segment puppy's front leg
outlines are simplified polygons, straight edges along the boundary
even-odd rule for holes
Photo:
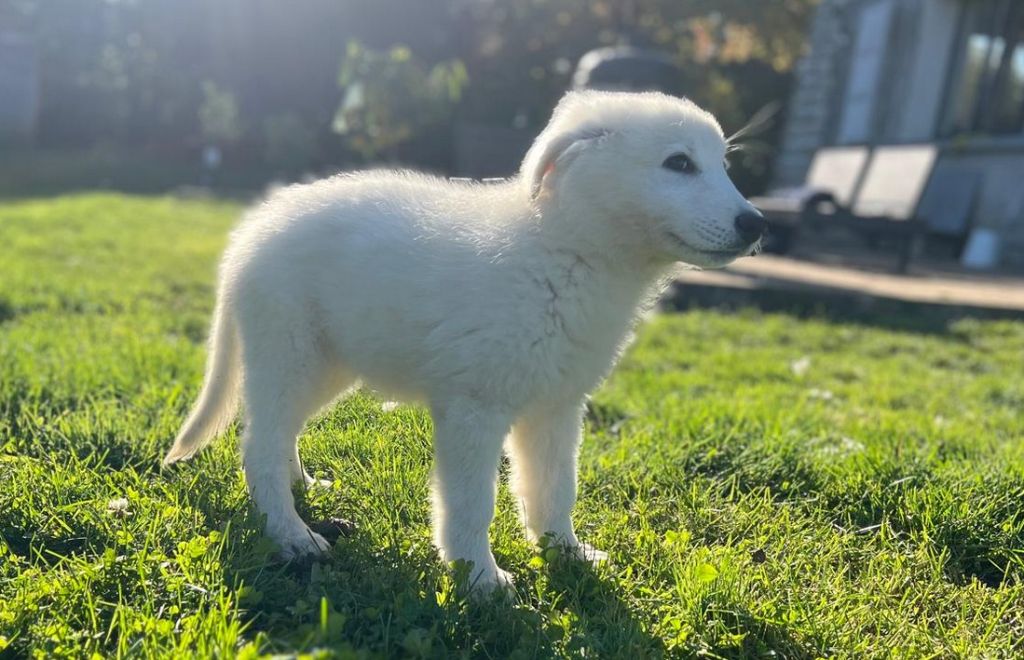
[[[593,561],[604,561],[608,554],[579,541],[572,526],[571,513],[577,497],[577,456],[582,437],[582,403],[531,411],[516,423],[510,436],[508,449],[512,463],[512,487],[520,504],[528,535],[535,542],[547,534],[553,535],[556,541],[571,550],[578,558]]]
[[[434,508],[434,526],[435,542],[444,561],[464,560],[472,563],[471,582],[477,589],[512,586],[510,574],[498,568],[490,548],[488,530],[495,511],[498,466],[503,439],[509,428],[508,416],[484,410],[474,402],[462,400],[442,406],[435,406],[433,412],[435,429]]]

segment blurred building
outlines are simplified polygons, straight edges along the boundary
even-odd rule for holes
[[[1024,0],[822,0],[811,29],[809,53],[799,65],[781,153],[776,165],[777,184],[784,186],[802,183],[815,150],[832,145],[926,143],[938,144],[941,155],[935,174],[973,176],[981,180],[969,226],[991,228],[1001,237],[1003,262],[1024,266]]]

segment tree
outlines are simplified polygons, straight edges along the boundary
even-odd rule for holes
[[[717,114],[727,130],[735,130],[767,103],[787,99],[789,75],[803,48],[805,26],[817,0],[325,0],[31,0],[9,0],[0,10],[1,20],[35,36],[42,72],[40,141],[57,146],[102,142],[197,147],[226,113],[232,116],[229,132],[240,148],[334,164],[386,155],[414,164],[443,162],[436,154],[449,146],[444,131],[458,120],[537,129],[545,122],[555,101],[569,87],[573,68],[584,53],[598,46],[625,43],[666,51],[681,66],[688,95]],[[362,44],[356,53],[345,50],[350,42]]]
[[[436,63],[428,69],[412,57],[411,51],[402,45],[385,52],[369,50],[352,40],[342,64],[339,79],[344,95],[333,122],[334,131],[345,136],[352,147],[366,158],[394,155],[394,149],[419,134],[446,122],[458,102],[467,80],[465,66],[457,60]]]
[[[368,28],[381,45],[387,45],[387,35],[402,36],[424,79],[431,66],[458,61],[464,65],[468,83],[453,110],[458,120],[540,129],[557,100],[571,84],[571,75],[582,54],[596,47],[625,43],[666,52],[680,65],[687,95],[716,114],[728,132],[737,130],[766,105],[783,103],[788,97],[791,70],[802,52],[804,29],[817,0],[447,0],[446,11],[416,16],[417,31],[408,32],[408,21],[398,21],[399,28],[388,30],[407,4],[397,0],[384,0],[360,8],[361,29]],[[741,166],[733,172],[748,191],[762,188],[769,178],[772,146],[778,139],[780,122],[776,122],[735,158]],[[397,85],[389,76],[365,76],[358,89],[360,94],[377,93],[379,106],[420,102],[413,98],[422,84]],[[353,146],[367,154],[366,143],[381,139],[380,150],[394,136],[364,133],[352,137]]]

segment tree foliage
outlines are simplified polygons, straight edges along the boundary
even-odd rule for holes
[[[428,70],[421,62],[413,59],[411,51],[406,46],[396,46],[386,52],[369,51],[353,40],[349,45],[338,78],[344,94],[332,125],[334,131],[346,137],[353,148],[367,158],[377,157],[445,119],[459,100],[467,78],[464,65],[458,60],[437,63]]]
[[[624,43],[666,51],[681,66],[688,95],[718,114],[727,128],[739,128],[761,105],[786,98],[790,71],[802,50],[804,26],[817,0],[374,0],[303,0],[289,4],[273,0],[10,0],[0,11],[1,21],[35,37],[42,73],[42,106],[37,139],[57,146],[100,142],[200,146],[211,139],[276,153],[282,146],[319,163],[390,156],[414,162],[431,158],[413,148],[426,133],[444,133],[457,121],[535,128],[543,124],[555,100],[568,88],[578,58],[595,47]]]

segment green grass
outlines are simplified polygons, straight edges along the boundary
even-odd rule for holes
[[[359,526],[320,564],[277,565],[244,492],[233,433],[181,468],[161,472],[157,466],[200,383],[215,260],[240,207],[224,202],[88,195],[0,205],[0,636],[0,656],[43,656],[321,653],[341,656],[616,657],[691,656],[1011,656],[1024,654],[1024,322],[964,320],[914,325],[913,319],[880,317],[844,321],[745,311],[663,314],[646,325],[622,365],[595,397],[589,416],[576,518],[582,537],[611,553],[611,563],[595,569],[534,550],[524,540],[504,486],[492,535],[499,562],[517,578],[518,602],[467,602],[435,555],[428,527],[429,417],[412,406],[387,412],[370,396],[358,395],[311,423],[300,444],[308,469],[335,480],[334,488],[305,496],[303,516],[352,518]]]

